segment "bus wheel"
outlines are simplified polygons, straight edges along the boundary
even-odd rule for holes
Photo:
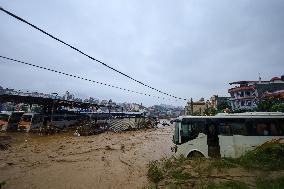
[[[189,158],[195,159],[200,158],[206,157],[200,152],[197,151],[193,151],[191,152],[186,156]]]

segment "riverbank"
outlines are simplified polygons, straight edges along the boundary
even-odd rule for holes
[[[233,159],[234,158],[208,159],[199,157],[191,158],[177,157],[166,158],[159,161],[151,161],[148,165],[148,178],[153,182],[147,189],[165,188],[174,189],[178,188],[180,189],[184,188],[203,189],[221,189],[225,188],[236,189],[246,189],[251,188],[264,189],[268,188],[279,189],[284,189],[284,144],[274,143],[267,143],[258,147],[254,150],[248,152],[239,158]]]

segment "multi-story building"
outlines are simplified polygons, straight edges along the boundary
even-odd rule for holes
[[[238,110],[243,109],[247,110],[256,108],[258,103],[260,99],[265,93],[270,92],[274,92],[280,90],[284,90],[284,76],[280,77],[282,78],[277,77],[273,77],[271,80],[267,81],[262,81],[260,77],[258,81],[238,81],[230,83],[230,85],[235,85],[234,87],[229,89],[228,92],[231,96],[229,100],[230,100],[230,104],[233,110]]]

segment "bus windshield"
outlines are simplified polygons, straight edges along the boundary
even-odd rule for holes
[[[177,144],[179,143],[179,129],[181,122],[175,122],[175,128],[173,140],[174,143]]]
[[[23,114],[23,113],[14,112],[11,116],[10,120],[8,121],[11,123],[18,123],[20,120]]]
[[[22,117],[22,121],[26,122],[30,122],[32,118],[32,116],[30,115],[23,115]]]
[[[8,121],[9,117],[9,115],[5,114],[0,114],[0,120],[3,121]]]
[[[175,144],[182,144],[189,141],[190,140],[194,139],[198,136],[200,132],[204,133],[205,127],[205,121],[201,119],[189,119],[191,120],[185,119],[180,122],[176,122],[175,133],[175,141],[174,139]]]

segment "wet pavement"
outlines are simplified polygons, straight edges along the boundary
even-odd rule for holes
[[[173,126],[167,126],[155,129],[151,129],[135,131],[130,131],[118,133],[108,132],[98,135],[82,137],[76,137],[71,134],[60,134],[49,136],[43,136],[31,135],[23,133],[17,133],[1,134],[0,141],[4,140],[11,146],[6,150],[0,152],[0,181],[6,181],[5,188],[143,188],[149,184],[146,177],[147,171],[147,163],[152,160],[156,160],[173,155],[170,149],[172,145]]]

